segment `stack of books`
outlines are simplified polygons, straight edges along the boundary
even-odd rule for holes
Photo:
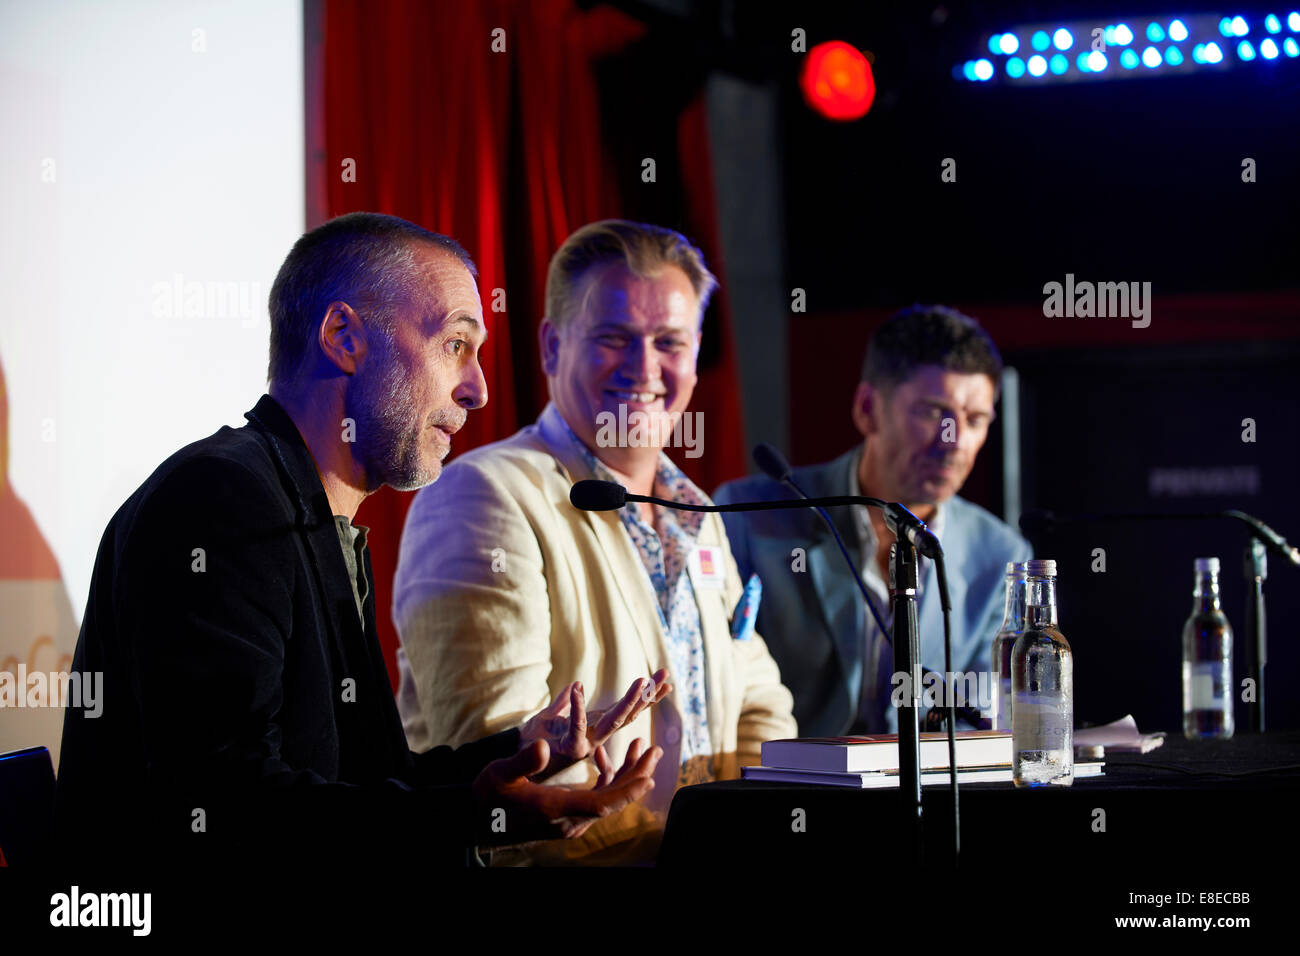
[[[864,788],[890,788],[899,786],[899,763],[897,734],[846,737],[783,739],[764,742],[761,753],[762,765],[742,767],[743,779]],[[977,730],[956,732],[955,749],[959,783],[1012,782],[1012,734],[1000,731]],[[947,733],[921,733],[920,738],[921,785],[944,785],[950,782]],[[1102,775],[1103,763],[1099,761],[1075,762],[1075,777]]]

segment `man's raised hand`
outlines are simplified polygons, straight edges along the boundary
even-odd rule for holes
[[[583,790],[563,786],[538,784],[531,779],[540,773],[551,760],[548,743],[543,739],[524,745],[514,756],[494,761],[484,768],[474,782],[473,791],[481,807],[492,812],[492,835],[485,838],[484,843],[516,843],[561,837],[570,838],[579,836],[598,819],[617,813],[649,792],[654,787],[653,774],[663,751],[658,747],[645,748],[644,740],[638,739],[629,747],[623,766],[615,773],[603,746],[596,748],[595,759],[599,773],[595,787]]]
[[[672,689],[666,669],[660,669],[648,679],[642,678],[635,680],[621,699],[608,709],[587,713],[584,689],[579,681],[566,686],[549,706],[527,721],[520,729],[522,745],[544,740],[548,745],[549,761],[533,778],[540,780],[592,755],[619,729],[630,724],[647,708],[664,699]]]

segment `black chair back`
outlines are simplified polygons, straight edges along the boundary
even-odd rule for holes
[[[55,797],[55,776],[49,750],[43,746],[0,754],[0,864],[15,868],[36,866],[43,860],[47,862],[52,846]]]

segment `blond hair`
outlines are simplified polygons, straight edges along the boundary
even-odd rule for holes
[[[646,278],[656,275],[665,267],[677,267],[686,275],[699,301],[701,320],[708,302],[718,283],[705,264],[702,253],[684,235],[664,227],[615,219],[608,219],[586,224],[570,235],[552,257],[548,269],[545,296],[546,317],[558,328],[566,326],[578,311],[585,279],[594,267],[610,262],[621,262],[636,276]]]

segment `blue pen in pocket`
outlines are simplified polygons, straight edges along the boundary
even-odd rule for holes
[[[757,574],[751,574],[745,586],[741,597],[733,613],[730,626],[732,638],[736,640],[747,640],[754,634],[756,618],[762,594],[762,584]]]

